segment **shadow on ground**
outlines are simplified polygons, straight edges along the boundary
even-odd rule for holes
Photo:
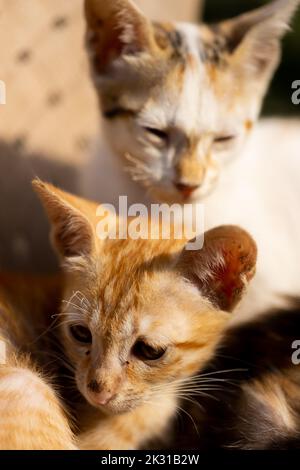
[[[78,193],[78,175],[76,167],[66,165],[55,160],[56,157],[39,154],[28,154],[20,142],[8,143],[0,140],[0,270],[24,272],[45,273],[54,272],[57,268],[57,264],[48,240],[49,226],[40,203],[31,186],[31,180],[36,176],[74,193]]]

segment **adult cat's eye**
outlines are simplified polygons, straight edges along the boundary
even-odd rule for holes
[[[91,344],[92,342],[92,335],[90,329],[82,325],[72,325],[70,328],[70,332],[73,338],[77,341],[84,344]]]
[[[230,142],[234,140],[236,136],[234,135],[227,135],[223,136],[220,136],[214,139],[214,143],[218,143],[223,144],[221,143],[226,143]]]
[[[168,135],[167,132],[156,128],[148,127],[143,128],[150,134],[151,134],[156,137],[160,139],[161,140],[166,140],[168,139]]]
[[[142,342],[141,340],[136,342],[134,346],[132,351],[135,356],[139,359],[143,361],[152,361],[157,360],[163,357],[163,356],[166,352],[167,348],[155,348],[151,346],[143,341]]]

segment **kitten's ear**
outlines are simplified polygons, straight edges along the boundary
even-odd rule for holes
[[[90,255],[94,248],[95,237],[93,227],[88,218],[89,211],[92,211],[90,204],[84,200],[56,188],[39,180],[33,180],[33,187],[39,196],[47,213],[52,229],[51,237],[54,247],[62,258],[67,258]]]
[[[207,297],[211,302],[219,308],[225,311],[232,311],[241,299],[247,285],[255,274],[257,257],[257,248],[255,242],[248,233],[238,227],[232,226],[222,226],[207,232],[204,239],[204,245],[201,250],[193,251],[184,250],[178,262],[178,266],[183,276],[197,286],[203,295]]]
[[[85,9],[87,24],[87,41],[88,47],[94,59],[94,65],[99,73],[103,72],[108,65],[115,59],[123,55],[134,55],[144,51],[149,51],[153,44],[153,35],[151,23],[139,10],[131,0],[85,0]]]
[[[278,62],[280,51],[280,40],[288,29],[292,18],[300,2],[299,0],[275,0],[269,4],[256,10],[220,24],[220,28],[224,33],[227,39],[230,52],[233,54],[233,58],[237,65],[245,65],[247,71],[257,73],[272,72]]]

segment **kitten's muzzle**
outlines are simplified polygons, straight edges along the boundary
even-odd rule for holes
[[[89,395],[91,402],[96,406],[104,406],[106,405],[116,397],[116,394],[114,390],[109,390],[111,389],[106,390],[101,386],[100,382],[96,381],[97,380],[92,380],[88,385]]]

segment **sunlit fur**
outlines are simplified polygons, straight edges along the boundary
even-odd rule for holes
[[[226,305],[229,311],[233,309],[255,271],[256,249],[254,242],[244,231],[235,227],[222,227],[207,234],[203,250],[192,252],[183,251],[187,240],[99,240],[95,233],[97,205],[68,194],[37,180],[34,185],[44,204],[52,225],[52,238],[62,259],[66,277],[61,319],[61,339],[68,357],[75,370],[75,378],[78,389],[86,400],[86,404],[81,412],[82,419],[80,428],[85,430],[80,441],[80,448],[117,449],[130,449],[139,447],[150,439],[161,435],[178,409],[180,398],[186,398],[190,379],[211,355],[215,344],[231,316],[221,310],[220,305]],[[167,349],[161,359],[145,361],[135,355],[133,347],[139,339],[157,349]],[[92,335],[92,344],[79,343],[70,333],[71,325],[81,325],[89,328]],[[110,397],[105,404],[100,403],[105,397]]]
[[[103,134],[96,161],[89,167],[85,190],[94,196],[112,199],[112,194],[132,194],[141,203],[142,195],[147,193],[150,199],[169,202],[197,201],[211,193],[228,163],[240,154],[245,142],[259,114],[265,94],[280,57],[280,41],[298,4],[298,0],[277,0],[262,8],[240,17],[211,26],[174,23],[152,23],[128,0],[109,2],[105,0],[86,0],[87,44],[93,76],[100,102]],[[188,195],[177,189],[177,183],[198,188]],[[165,137],[151,133],[148,128],[165,132]],[[121,159],[117,164],[116,157]]]
[[[74,450],[75,446],[71,430],[62,406],[50,381],[46,380],[38,368],[32,357],[38,348],[38,344],[35,340],[35,333],[40,324],[34,316],[34,311],[30,319],[30,312],[23,307],[19,309],[17,305],[20,300],[20,306],[26,304],[25,289],[17,290],[18,278],[7,279],[0,275],[0,330],[1,352],[6,352],[1,359],[0,372],[0,450]],[[43,296],[42,291],[36,295],[40,298]],[[36,326],[31,324],[36,319]],[[30,290],[34,289],[31,283]]]

